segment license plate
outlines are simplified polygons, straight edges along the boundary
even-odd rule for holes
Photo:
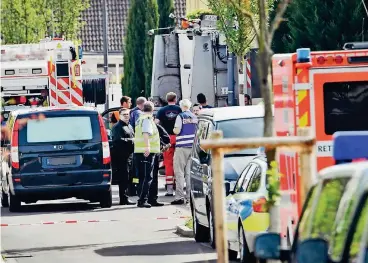
[[[76,159],[73,155],[73,157],[64,157],[48,158],[47,161],[47,165],[55,165],[53,166],[62,165],[67,165],[74,164],[76,163]]]
[[[217,21],[217,16],[215,15],[204,15],[203,20],[212,21]]]

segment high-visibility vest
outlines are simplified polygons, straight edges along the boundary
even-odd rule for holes
[[[153,120],[153,117],[145,114],[142,114],[139,118],[136,125],[135,129],[134,150],[135,153],[144,153],[145,151],[146,146],[144,142],[144,139],[142,129],[143,120],[148,119],[151,123],[153,130],[153,134],[149,136],[150,148],[150,152],[153,153],[160,153],[160,139],[158,130]]]

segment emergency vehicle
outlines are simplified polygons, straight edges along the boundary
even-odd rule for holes
[[[64,40],[60,38],[47,38],[36,44],[2,45],[1,49],[1,83],[2,105],[4,111],[8,106],[21,105],[28,107],[70,105],[79,106],[83,106],[82,69],[82,51],[79,46],[75,46],[73,42]]]
[[[277,136],[297,136],[299,128],[309,127],[316,139],[316,148],[315,173],[326,167],[334,165],[332,138],[333,134],[338,131],[361,131],[368,130],[367,114],[368,110],[368,42],[363,43],[346,43],[343,50],[335,51],[324,51],[312,52],[307,48],[298,49],[296,53],[288,54],[277,54],[273,56],[272,62],[275,115],[275,130]],[[298,155],[294,152],[279,152],[278,159],[280,173],[284,175],[281,179],[281,190],[289,190],[293,213],[281,215],[282,231],[290,237],[294,231],[298,217],[301,212],[302,204],[298,194],[301,188]]]

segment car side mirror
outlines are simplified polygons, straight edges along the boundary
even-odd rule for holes
[[[226,196],[230,195],[231,191],[230,190],[231,185],[230,187],[230,182],[226,181],[225,184],[225,192]]]
[[[296,262],[301,263],[313,263],[317,262],[321,263],[325,262],[329,262],[328,251],[328,243],[325,239],[321,238],[310,238],[305,240],[299,244],[296,253]]]
[[[206,152],[202,150],[200,150],[199,155],[199,160],[201,164],[207,164],[208,166],[209,160],[209,154]]]
[[[265,233],[257,236],[255,240],[254,255],[255,253],[256,258],[263,260],[273,259],[275,260],[279,260],[281,259],[281,255],[280,251],[281,241],[280,234],[278,233]]]
[[[191,65],[189,64],[185,64],[184,67],[184,69],[191,69]]]

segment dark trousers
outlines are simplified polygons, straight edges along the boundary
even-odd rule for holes
[[[129,183],[129,179],[131,178],[132,170],[132,158],[130,157],[131,158],[121,160],[117,168],[117,172],[116,172],[119,177],[119,194],[120,202],[123,202],[128,200],[127,189],[128,191]]]
[[[151,154],[147,157],[145,157],[143,153],[135,153],[134,159],[135,161],[136,167],[138,174],[139,181],[138,192],[139,200],[138,198],[138,203],[142,204],[143,203],[147,202],[148,198],[148,195],[153,175],[153,170],[154,164],[155,154]]]
[[[154,164],[152,178],[153,176],[152,182],[150,186],[148,198],[148,202],[151,203],[156,203],[158,198],[158,182],[159,164],[159,154],[156,154],[154,160]]]

